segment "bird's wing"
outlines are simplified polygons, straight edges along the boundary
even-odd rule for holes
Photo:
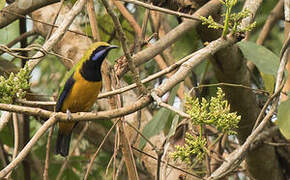
[[[56,108],[56,112],[62,111],[61,110],[62,106],[65,99],[71,90],[75,82],[74,78],[73,80],[73,74],[75,73],[72,73],[70,77],[67,80],[65,84],[61,89],[59,94],[57,103]]]

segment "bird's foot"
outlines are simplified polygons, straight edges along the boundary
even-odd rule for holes
[[[67,120],[72,120],[72,114],[71,113],[67,108],[66,112],[67,116]]]

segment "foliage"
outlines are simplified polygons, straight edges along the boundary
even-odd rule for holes
[[[5,79],[4,76],[0,76],[0,102],[9,104],[13,103],[14,99],[18,98],[22,98],[25,96],[26,92],[26,90],[28,90],[30,86],[29,81],[30,76],[30,72],[28,67],[27,64],[24,68],[20,69],[20,70],[17,74],[11,73],[8,79]]]
[[[236,134],[235,130],[238,126],[239,120],[240,122],[241,117],[236,114],[236,112],[232,113],[230,111],[230,106],[226,100],[224,100],[225,94],[223,93],[221,88],[218,88],[217,95],[216,97],[211,97],[211,98],[209,102],[204,98],[203,97],[200,104],[198,98],[192,98],[188,96],[186,98],[186,102],[185,106],[187,110],[186,111],[191,117],[192,123],[195,125],[201,125],[199,126],[208,125],[212,125],[216,127],[220,131],[224,133],[232,134]]]
[[[279,127],[282,134],[288,139],[290,139],[290,113],[289,109],[290,105],[290,98],[288,98],[286,101],[281,102],[281,104],[279,106],[278,113],[278,117],[277,124]],[[289,93],[288,92],[288,97],[289,97]]]
[[[197,162],[201,161],[205,158],[206,152],[206,139],[204,138],[196,138],[189,133],[186,133],[185,141],[185,145],[183,146],[176,146],[176,151],[171,154],[171,155],[175,161],[176,160],[179,158],[182,161],[186,163],[187,165],[192,166]]]
[[[275,78],[278,70],[279,64],[279,57],[268,49],[263,46],[257,44],[252,42],[243,41],[238,43],[239,47],[241,50],[244,56],[247,60],[252,62],[259,70],[261,74],[263,81],[265,89],[270,93],[272,93],[274,89]]]
[[[224,25],[222,25],[214,21],[214,20],[211,15],[208,18],[201,16],[200,17],[201,20],[203,25],[208,25],[209,28],[218,29],[223,29],[222,37],[225,37],[229,29],[233,34],[238,33],[242,33],[247,31],[251,31],[256,26],[256,22],[254,22],[245,27],[240,27],[241,20],[251,15],[249,10],[246,9],[238,13],[231,13],[232,9],[232,7],[236,5],[237,4],[237,0],[221,0],[222,3],[225,7],[225,15]]]
[[[172,153],[172,157],[176,160],[178,158],[190,166],[194,166],[194,162],[198,162],[204,159],[206,152],[206,139],[202,137],[202,126],[208,125],[215,126],[220,132],[225,133],[232,135],[236,134],[235,128],[238,128],[238,124],[242,116],[237,116],[236,112],[230,113],[230,106],[225,99],[225,95],[220,87],[218,89],[216,97],[211,97],[210,101],[208,101],[203,97],[200,104],[198,98],[194,98],[187,96],[186,99],[185,108],[187,109],[186,112],[190,115],[192,124],[195,125],[200,126],[200,132],[197,138],[193,137],[190,133],[186,133],[185,144],[183,147],[179,146],[176,146],[176,151]]]
[[[264,86],[270,92],[272,92],[278,61],[278,57],[283,41],[283,27],[279,21],[274,25],[263,46],[255,46],[255,42],[271,11],[277,2],[277,0],[273,1],[264,1],[255,17],[256,27],[250,34],[249,39],[252,43],[246,42],[242,42],[238,44],[245,58],[254,63],[262,75]],[[53,93],[56,94],[61,80],[66,70],[57,57],[48,55],[42,61],[32,72],[31,89],[34,94],[39,98],[48,97],[51,101]],[[241,30],[239,25],[243,17],[247,17],[250,13],[246,10],[241,12],[240,11],[245,1],[240,1],[224,0],[223,3],[225,5],[224,24],[215,22],[212,17],[205,18],[201,17],[210,28],[215,28],[224,30],[224,34],[251,30],[255,24],[253,24],[247,28]],[[173,112],[163,108],[159,108],[151,109],[147,106],[153,115],[152,121],[146,124],[142,123],[142,127],[147,126],[143,130],[143,134],[150,137],[162,132],[166,135],[166,128],[170,129],[167,136],[174,136],[169,139],[174,139],[179,132],[179,116]],[[173,157],[176,159],[181,158],[187,164],[192,167],[194,163],[203,162],[205,155],[211,156],[207,150],[211,150],[205,138],[205,133],[201,131],[199,137],[190,132],[186,134],[185,140],[186,144],[178,147]],[[89,142],[84,138],[78,143],[76,151],[68,162],[68,166],[60,179],[82,179],[87,166],[89,157],[95,152],[97,147],[94,143],[99,141]],[[204,45],[197,30],[191,30],[175,41],[171,46],[167,48],[168,54],[173,61],[171,62],[167,60],[166,53],[160,54],[165,58],[167,65],[171,64],[192,52],[203,47]],[[113,145],[103,148],[98,155],[92,168],[89,179],[111,179],[113,175],[112,166],[116,164],[111,160],[114,140],[108,139],[105,145]],[[102,41],[109,41],[113,44],[119,44],[115,29],[111,19],[100,1],[94,1],[96,12],[99,31]],[[35,167],[43,167],[44,165],[48,132],[37,143],[30,152],[31,156],[29,161],[35,169],[31,170],[31,179],[39,179],[43,172]],[[158,33],[162,39],[162,27],[166,34],[182,22],[177,20],[176,16],[159,13],[163,15],[159,22],[158,27],[155,31],[153,16],[150,16],[146,30],[146,36],[149,37],[154,33]],[[206,61],[203,61],[200,65],[196,66],[187,80],[199,83],[217,83],[213,73],[213,68],[214,64],[209,63],[209,69],[206,68]],[[8,155],[9,161],[13,151],[14,139],[13,134],[12,121],[0,131],[0,144]],[[19,21],[17,20],[1,29],[0,44],[7,44],[19,36]],[[235,126],[227,124],[226,119],[221,118],[212,124],[210,124],[211,119],[197,119],[191,121],[202,130],[205,125],[215,126],[223,132],[228,132],[230,128]],[[289,119],[289,103],[285,102],[280,104],[277,123],[282,130],[287,133],[289,126],[285,120]],[[51,152],[49,168],[49,179],[56,179],[64,160]],[[202,105],[207,106],[204,110],[210,114],[210,100],[206,101],[217,92],[212,88],[204,88],[200,96],[206,98],[200,102],[192,97],[192,101],[196,101],[196,106],[201,113]],[[119,17],[128,39],[128,44],[133,47],[135,40],[134,30],[125,18],[121,15],[119,10],[116,7],[115,11]],[[146,63],[144,67],[140,66],[140,73],[145,77],[149,76],[158,71],[159,67],[154,60]],[[126,7],[133,6],[134,11],[130,11],[141,27],[144,17],[145,8],[126,3]],[[34,117],[30,116],[30,136],[31,138],[42,125]],[[87,14],[84,9],[83,13],[78,16],[82,18],[85,34],[90,35],[91,29]],[[23,165],[20,164],[13,172],[11,178],[14,179],[23,179]],[[112,63],[123,53],[121,48],[109,54],[109,59]],[[20,59],[13,60],[10,55],[4,54],[0,56],[6,61],[19,66]],[[175,93],[170,92],[170,100],[166,103],[175,105]],[[98,121],[98,127],[103,126],[107,129],[112,125],[105,125],[110,121]],[[128,83],[132,83],[131,73],[127,73],[126,78],[122,78]],[[128,179],[124,166],[120,171],[124,176],[117,179]],[[117,166],[123,156],[119,152],[116,159]],[[75,132],[72,142],[72,146],[76,144],[77,135]],[[65,5],[70,4],[70,8],[77,0],[69,0]],[[268,52],[274,52],[275,58],[261,48],[267,49]],[[158,84],[158,81],[152,81],[148,87]],[[54,134],[52,138],[52,147],[55,143],[56,135]],[[160,37],[155,37],[149,42],[153,43]],[[32,23],[28,21],[27,28],[31,29]],[[0,9],[5,5],[5,1],[1,1]],[[27,42],[31,43],[34,37],[29,37]],[[8,70],[1,65],[0,71]],[[0,169],[5,167],[4,163],[0,163]],[[5,75],[7,75],[5,81],[9,79],[10,72]],[[193,7],[191,0],[188,7],[189,8]],[[184,87],[189,89],[192,87],[185,84]],[[260,79],[256,72],[253,76]],[[1,85],[5,84],[2,81],[4,77],[1,77]],[[255,83],[259,88],[263,85]],[[228,153],[232,152],[232,149],[228,148]],[[20,47],[18,42],[14,47]],[[230,63],[231,59],[224,59]],[[186,107],[186,112],[191,109]],[[203,114],[204,118],[205,117],[212,118]],[[43,44],[45,39],[39,43]],[[14,77],[18,76],[15,72]],[[182,8],[179,12],[183,12]],[[107,172],[106,167],[109,166]],[[243,174],[239,172],[239,176]],[[220,111],[223,111],[222,106]],[[106,131],[102,133],[105,135]]]

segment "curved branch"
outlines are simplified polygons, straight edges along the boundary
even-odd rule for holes
[[[52,34],[50,38],[43,44],[42,48],[46,51],[50,51],[52,48],[63,36],[74,19],[81,11],[83,8],[86,2],[86,0],[79,0],[81,1],[77,1],[77,2],[73,7],[67,14],[67,17],[66,17],[61,25],[55,32],[56,33]],[[40,59],[34,59],[36,60],[32,60],[28,61],[28,65],[30,70],[33,70],[36,65],[42,60]],[[39,57],[42,53],[39,51],[32,57]]]
[[[25,146],[13,161],[8,164],[5,168],[0,171],[0,178],[2,178],[5,176],[17,166],[26,156],[30,151],[31,149],[34,145],[40,138],[57,120],[55,116],[56,115],[52,115],[50,119],[49,119],[40,127],[36,133],[31,139]]]
[[[17,19],[21,18],[20,17],[12,14],[5,13],[5,11],[10,12],[14,12],[21,15],[26,15],[34,11],[35,10],[40,8],[54,3],[59,2],[59,0],[33,0],[31,6],[27,8],[22,8],[18,7],[18,1],[16,1],[10,5],[2,9],[4,11],[0,10],[0,29],[6,26],[11,23]]]
[[[132,57],[133,61],[136,66],[140,65],[154,57],[170,46],[171,44],[175,43],[177,39],[181,37],[186,32],[190,30],[200,24],[200,21],[194,20],[183,20],[185,21],[164,36],[149,47],[143,50],[136,54]],[[192,15],[195,16],[207,16],[209,15],[217,12],[219,8],[217,7],[221,6],[221,2],[218,0],[211,0]],[[126,65],[123,65],[117,69],[115,69],[116,73],[119,77],[125,74],[128,70],[128,64],[124,64]]]

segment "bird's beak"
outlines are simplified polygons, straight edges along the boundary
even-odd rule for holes
[[[107,48],[110,49],[114,49],[119,47],[115,45],[111,45]]]

